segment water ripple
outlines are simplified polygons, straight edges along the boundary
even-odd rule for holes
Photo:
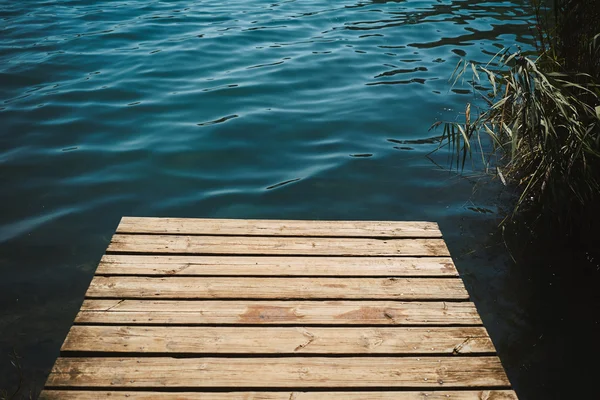
[[[461,193],[471,192],[471,184],[448,180],[425,155],[433,149],[427,130],[435,120],[452,118],[472,96],[465,86],[450,87],[448,79],[460,57],[484,63],[503,46],[518,44],[527,50],[531,43],[531,15],[523,0],[496,2],[473,0],[366,0],[286,1],[232,0],[174,1],[54,0],[0,1],[0,176],[0,245],[12,250],[34,243],[65,255],[61,266],[42,249],[31,275],[32,294],[48,287],[46,280],[34,278],[54,268],[96,262],[121,215],[153,215],[351,219],[439,219],[462,215],[464,198]],[[75,295],[58,280],[48,289]],[[5,279],[0,279],[0,294],[12,290]],[[443,164],[447,157],[441,154],[432,160]],[[19,261],[8,259],[16,267],[3,270],[20,270]],[[83,276],[80,283],[87,286],[90,276]]]
[[[196,124],[199,126],[207,126],[221,123],[225,122],[234,118],[238,118],[240,116],[236,115],[230,115],[215,120],[201,123]]]

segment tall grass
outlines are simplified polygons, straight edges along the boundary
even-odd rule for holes
[[[466,159],[472,157],[474,146],[481,153],[486,167],[493,167],[503,182],[516,188],[519,194],[514,211],[533,210],[541,215],[550,216],[562,227],[574,230],[591,221],[600,221],[600,212],[594,205],[600,204],[600,71],[600,7],[595,0],[554,0],[553,8],[544,7],[541,0],[534,0],[537,17],[538,56],[534,58],[506,50],[500,51],[486,66],[461,61],[453,74],[454,81],[472,74],[472,87],[481,87],[481,80],[487,80],[490,93],[480,93],[488,106],[480,110],[467,103],[464,122],[449,122],[433,124],[435,128],[443,127],[441,146],[450,146],[456,154],[457,167],[464,166]],[[490,155],[501,156],[501,162],[491,166]],[[491,151],[487,152],[482,143],[490,142]]]

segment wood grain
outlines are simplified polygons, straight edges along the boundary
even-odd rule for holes
[[[161,301],[139,300],[85,300],[75,320],[79,324],[119,324],[128,325],[151,324],[245,324],[319,325],[324,324],[343,325],[481,325],[481,320],[473,303],[467,302],[406,302],[384,301]]]
[[[459,276],[451,258],[447,257],[326,257],[246,256],[242,257],[220,256],[193,256],[109,254],[103,256],[96,272],[97,275],[162,275],[175,276],[179,275],[196,276],[222,275],[227,276],[389,276],[401,277],[418,276],[444,277]]]
[[[243,235],[276,236],[371,237],[441,237],[441,233],[436,223],[428,222],[384,221],[343,221],[277,220],[231,219],[160,218],[123,217],[117,229],[117,233],[185,234],[202,235]]]
[[[254,387],[285,388],[357,388],[378,387],[401,388],[430,388],[508,387],[509,383],[498,358],[493,356],[477,357],[356,357],[333,358],[321,357],[263,358],[163,358],[157,357],[125,358],[58,358],[47,380],[47,386],[57,388],[63,386],[108,388],[112,386],[148,388],[227,388],[250,388]]]
[[[94,400],[99,399],[122,400],[249,400],[518,400],[515,392],[510,390],[446,391],[427,391],[349,392],[232,392],[227,393],[211,392],[181,392],[177,393],[161,392],[148,392],[138,391],[132,392],[122,391],[76,391],[46,390],[41,393],[39,400]]]
[[[174,299],[343,299],[430,300],[467,300],[469,296],[461,280],[456,278],[289,278],[208,277],[137,277],[121,276],[113,277],[95,276],[92,281],[86,294],[86,298]]]
[[[468,294],[435,222],[235,220],[124,217],[101,261],[40,398],[47,400],[136,399],[201,400],[485,400],[517,400],[474,304],[468,301]]]
[[[75,352],[163,353],[167,355],[171,353],[200,354],[304,354],[444,354],[451,355],[496,352],[484,327],[406,328],[355,328],[275,327],[267,329],[252,327],[148,327],[122,326],[73,326],[62,346],[62,351]]]
[[[427,256],[446,257],[450,255],[445,243],[442,239],[394,239],[326,238],[284,237],[207,236],[144,235],[115,234],[112,239],[107,252],[182,254],[276,255],[345,256]]]

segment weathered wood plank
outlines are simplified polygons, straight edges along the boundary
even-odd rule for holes
[[[383,221],[343,221],[277,220],[221,219],[169,218],[151,218],[123,217],[117,229],[117,233],[185,234],[202,235],[287,236],[342,237],[434,237],[438,238],[442,236],[437,224],[429,222]]]
[[[493,353],[495,349],[484,327],[406,328],[351,328],[273,327],[266,330],[262,327],[146,327],[124,326],[73,326],[62,346],[62,351],[90,352],[155,353],[218,354],[371,354],[445,354],[449,355],[481,353]]]
[[[165,387],[202,388],[218,387],[247,388],[255,387],[284,388],[309,388],[313,387],[338,388],[394,387],[398,388],[453,387],[508,387],[509,383],[499,360],[496,356],[470,357],[357,357],[332,358],[322,357],[260,358],[161,358],[157,357],[139,358],[61,358],[57,360],[47,380],[47,387],[96,387],[100,388],[119,387],[161,388]]]
[[[399,300],[467,300],[469,296],[461,280],[457,278],[306,278],[299,277],[287,278],[211,277],[164,277],[96,276],[92,281],[86,294],[86,298],[173,299],[311,299],[376,299]]]
[[[89,287],[87,296],[62,347],[62,353],[51,373],[41,399],[87,400],[104,398],[231,400],[241,398],[260,400],[372,399],[377,400],[516,400],[487,332],[459,277],[436,223],[421,222],[235,220],[124,217]]]
[[[449,252],[443,239],[391,239],[333,238],[279,237],[208,236],[141,235],[115,234],[112,239],[107,251],[112,252],[143,253],[199,254],[288,255],[302,255],[321,256],[325,255],[342,256],[430,256],[445,257],[450,256]]]
[[[85,391],[47,390],[40,395],[40,400],[94,400],[98,399],[125,400],[217,400],[338,400],[518,400],[515,392],[510,390],[452,391],[425,391],[355,392],[224,392],[181,392],[177,393],[161,392],[146,392],[138,391],[132,392],[122,391]]]
[[[481,320],[473,303],[467,302],[408,302],[386,301],[161,301],[139,300],[85,300],[74,322],[80,324],[124,324],[128,325],[151,324],[178,324],[182,325],[219,324],[271,324],[318,325],[322,324],[345,325],[481,325]]]
[[[459,276],[451,257],[296,257],[274,256],[253,257],[225,256],[194,256],[109,254],[103,256],[96,272],[97,275],[176,275],[197,276],[218,275],[249,276],[398,276]]]

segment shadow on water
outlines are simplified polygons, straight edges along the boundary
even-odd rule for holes
[[[600,253],[590,254],[589,249],[575,245],[565,237],[555,234],[556,230],[537,229],[534,236],[527,226],[530,217],[525,215],[521,219],[508,223],[502,228],[498,226],[500,220],[487,219],[480,222],[463,220],[453,222],[468,227],[468,234],[451,235],[446,238],[460,273],[494,343],[509,377],[520,399],[572,399],[595,398],[597,394],[595,379],[600,369],[595,361],[600,355],[600,293],[597,289],[600,284]],[[510,195],[499,202],[504,206],[511,203]],[[452,228],[443,229],[447,221],[442,226],[442,231],[455,232]]]

